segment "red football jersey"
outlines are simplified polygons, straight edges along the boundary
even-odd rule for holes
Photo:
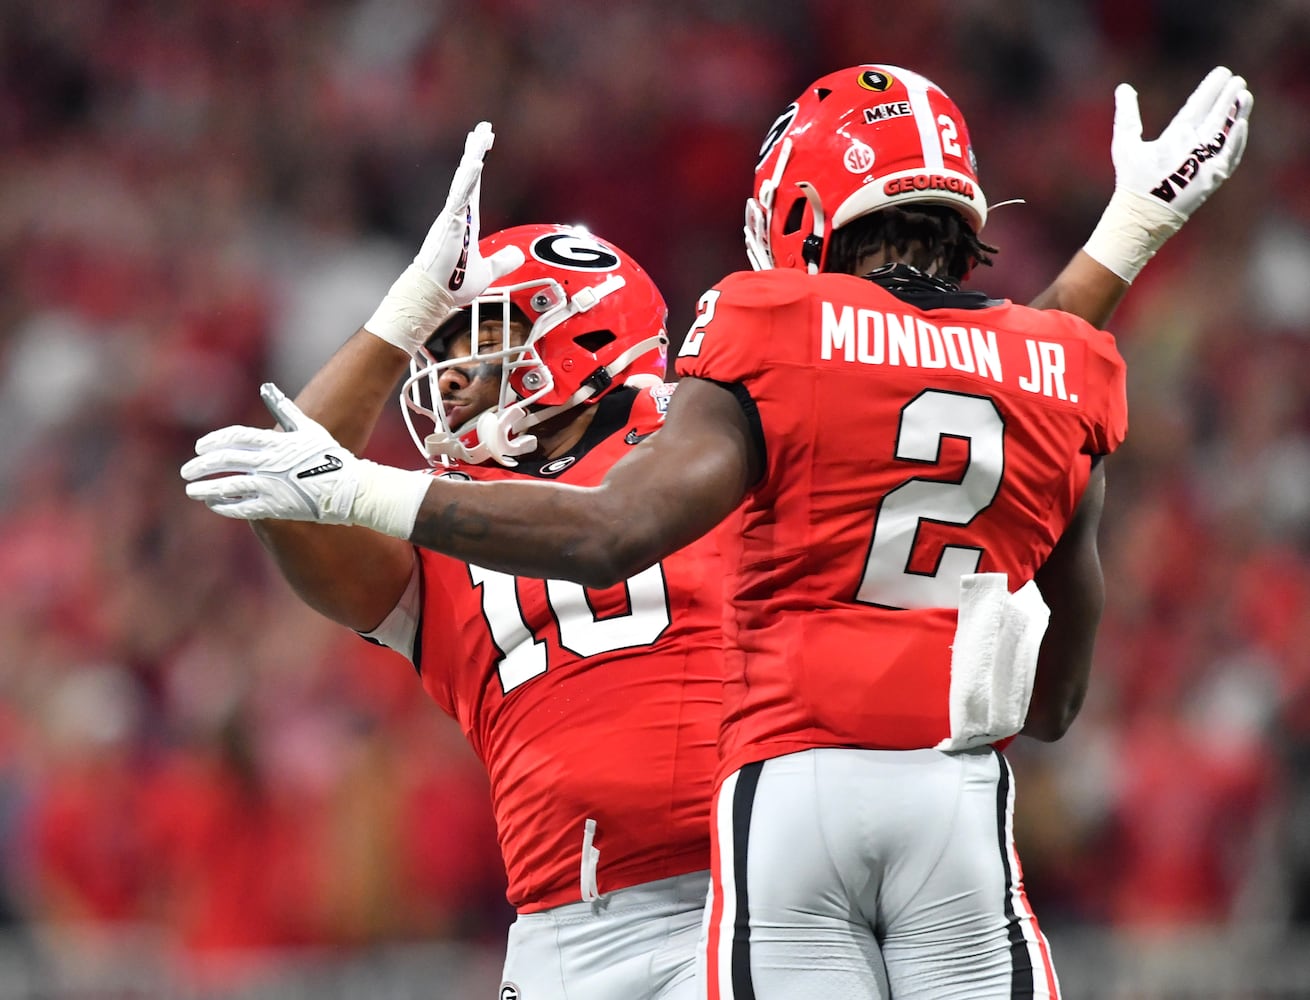
[[[721,688],[722,578],[718,545],[711,534],[613,589],[593,590],[568,582],[518,578],[422,550],[423,613],[416,658],[426,690],[460,725],[488,772],[511,904],[525,913],[579,900],[585,823],[594,819],[599,892],[709,868],[709,807],[715,763]],[[480,480],[531,479],[593,485],[642,438],[660,428],[673,385],[640,390],[620,389],[604,397],[583,440],[566,456],[507,469],[497,465],[459,466],[443,474]]]
[[[1114,451],[1126,432],[1125,367],[1111,336],[1072,316],[988,299],[975,293],[937,296],[931,309],[915,308],[869,280],[850,275],[774,270],[730,275],[706,294],[677,361],[679,374],[743,385],[757,409],[765,448],[766,471],[746,501],[721,529],[729,598],[725,618],[724,715],[719,776],[750,762],[824,745],[900,749],[932,747],[949,734],[950,658],[962,574],[1005,571],[1012,592],[1032,578],[1069,522],[1086,486],[1093,456]]]

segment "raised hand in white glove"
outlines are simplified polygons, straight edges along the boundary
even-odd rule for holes
[[[212,511],[230,518],[249,520],[269,519],[311,521],[326,524],[360,524],[386,534],[408,539],[431,480],[428,474],[391,468],[354,456],[270,382],[261,387],[261,396],[283,431],[234,425],[210,433],[196,441],[196,456],[181,467],[188,497],[204,502]]]
[[[443,210],[438,214],[412,264],[398,278],[363,328],[413,356],[441,322],[458,309],[467,306],[492,283],[521,266],[524,261],[521,249],[507,246],[484,260],[478,251],[480,182],[485,154],[493,144],[494,134],[489,122],[481,122],[469,134]]]
[[[1144,142],[1136,89],[1124,82],[1115,89],[1116,106],[1111,151],[1116,177],[1114,194],[1083,250],[1122,279],[1131,282],[1159,248],[1233,172],[1240,161],[1246,145],[1253,98],[1244,79],[1221,66],[1210,71],[1157,139]]]

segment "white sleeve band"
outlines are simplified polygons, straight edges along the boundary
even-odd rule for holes
[[[1125,190],[1115,190],[1091,236],[1083,247],[1087,254],[1125,281],[1131,283],[1154,254],[1186,221],[1184,217],[1151,197]]]
[[[419,561],[416,556],[408,585],[398,604],[376,628],[362,635],[404,655],[417,667],[414,656],[421,610],[420,603],[421,590]]]
[[[359,485],[350,510],[350,522],[398,538],[408,540],[413,532],[419,508],[433,480],[427,472],[399,469],[360,459],[358,481]]]
[[[365,330],[414,356],[440,324],[457,310],[453,297],[416,264],[411,264],[395,281],[372,315],[364,324]]]

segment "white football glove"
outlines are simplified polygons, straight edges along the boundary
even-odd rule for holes
[[[507,246],[484,260],[478,252],[480,183],[485,155],[492,145],[495,137],[489,122],[481,122],[469,134],[443,210],[438,214],[412,264],[401,274],[363,328],[413,356],[440,324],[454,312],[465,307],[497,280],[519,267],[525,261],[521,249]]]
[[[1154,141],[1144,141],[1136,89],[1124,82],[1115,89],[1116,106],[1111,149],[1116,178],[1115,190],[1099,222],[1083,250],[1126,282],[1131,282],[1160,247],[1172,236],[1237,167],[1246,145],[1253,98],[1244,79],[1221,65],[1209,72],[1163,132]]]
[[[270,382],[261,387],[261,397],[284,431],[234,425],[210,433],[196,441],[196,457],[184,464],[180,474],[188,481],[187,494],[225,517],[249,520],[269,519],[310,521],[326,524],[359,524],[406,540],[412,532],[417,513],[432,479],[425,473],[395,469],[357,458]]]

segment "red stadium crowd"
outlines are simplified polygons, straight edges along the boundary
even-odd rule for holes
[[[1252,920],[1310,925],[1310,281],[1310,15],[1293,3],[1253,19],[1234,6],[1103,0],[1057,5],[917,3],[877,21],[867,5],[811,0],[760,13],[747,4],[486,2],[475,5],[289,0],[90,1],[71,6],[16,0],[0,8],[0,669],[0,918],[11,926],[164,927],[180,958],[289,945],[364,946],[387,940],[499,938],[509,917],[483,776],[455,727],[424,696],[408,664],[308,612],[281,581],[249,531],[187,500],[177,470],[199,432],[234,421],[267,422],[252,386],[272,376],[290,392],[365,318],[431,220],[469,127],[488,118],[498,131],[483,194],[484,229],[535,221],[586,222],[632,252],[664,288],[676,342],[702,289],[744,262],[740,217],[761,135],[800,83],[830,68],[872,59],[913,64],[946,86],[967,114],[990,197],[1027,201],[995,211],[984,237],[1002,252],[976,286],[1025,302],[1086,237],[1114,181],[1108,154],[1114,84],[1128,78],[1141,93],[1148,136],[1209,66],[1222,61],[1248,77],[1258,105],[1242,169],[1141,275],[1111,325],[1129,362],[1131,434],[1114,462],[1102,536],[1108,600],[1088,707],[1061,744],[1013,746],[1028,889],[1045,923],[1178,927]],[[391,464],[418,464],[397,418],[369,454]]]

